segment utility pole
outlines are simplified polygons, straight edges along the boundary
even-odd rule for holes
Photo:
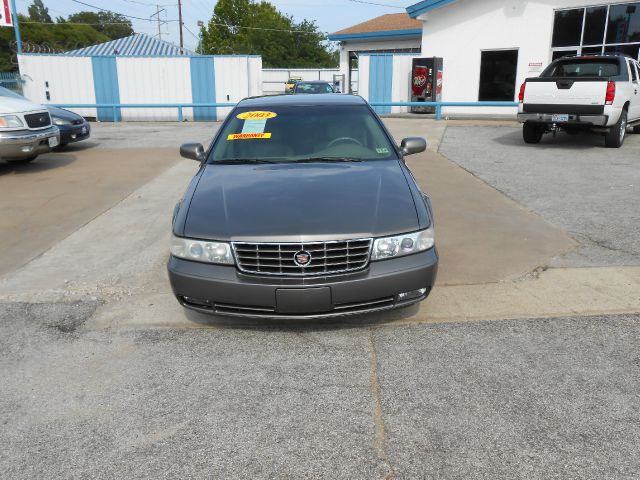
[[[179,25],[180,45],[180,54],[184,53],[183,50],[183,26],[182,15],[181,0],[178,0],[178,7]]]
[[[17,53],[20,54],[22,53],[22,44],[18,16],[16,7],[15,0],[11,0],[10,3],[11,14],[11,18],[13,23],[16,41]]]
[[[166,11],[165,9],[160,7],[160,5],[156,5],[157,9],[156,13],[151,15],[151,17],[156,16],[157,16],[158,32],[158,36],[159,40],[162,40],[162,32],[161,28],[164,23],[167,23],[162,21],[160,16],[161,12]]]

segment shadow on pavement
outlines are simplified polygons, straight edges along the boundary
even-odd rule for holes
[[[0,161],[0,175],[15,174],[31,174],[38,173],[57,168],[64,167],[76,161],[76,159],[73,155],[55,154],[48,153],[38,156],[36,159],[29,163],[15,163]]]
[[[558,133],[555,137],[551,134],[545,134],[539,144],[526,144],[523,139],[521,130],[518,129],[492,139],[492,141],[501,145],[512,146],[519,146],[525,148],[538,149],[583,150],[595,148],[605,148],[603,135],[586,132],[582,132],[572,135],[562,132]]]

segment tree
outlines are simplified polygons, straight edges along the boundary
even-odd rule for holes
[[[28,7],[29,20],[42,23],[52,23],[52,19],[48,12],[48,8],[45,7],[42,0],[33,0],[33,4]]]
[[[332,67],[336,65],[332,52],[328,51],[324,41],[325,37],[318,29],[314,22],[306,20],[296,24],[291,17],[283,14],[267,1],[241,0],[219,0],[214,9],[213,15],[207,26],[201,28],[203,52],[209,54],[258,54],[262,56],[264,67]]]
[[[68,16],[66,21],[70,23],[76,23],[89,24],[99,32],[113,40],[132,35],[134,32],[131,21],[128,18],[116,13],[102,11],[98,12],[82,11]],[[63,19],[58,19],[59,22]]]
[[[24,52],[41,53],[53,53],[66,51],[108,41],[108,37],[88,25],[80,25],[68,23],[45,24],[33,22],[30,17],[19,14],[18,19],[20,26]],[[1,28],[0,33],[0,71],[9,71],[17,69],[17,61],[14,40],[14,30],[10,28]]]

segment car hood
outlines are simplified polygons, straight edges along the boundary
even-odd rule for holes
[[[63,119],[70,122],[76,121],[83,118],[83,117],[75,113],[68,110],[55,107],[47,105],[46,107],[50,113],[51,116]]]
[[[10,97],[0,97],[0,114],[8,114],[28,112],[35,111],[40,111],[45,110],[45,107],[31,102],[25,99],[14,98]]]
[[[242,165],[206,165],[192,196],[184,227],[184,235],[193,238],[219,240],[306,241],[322,239],[364,238],[418,230],[419,224],[415,204],[400,162],[395,160],[354,163]]]

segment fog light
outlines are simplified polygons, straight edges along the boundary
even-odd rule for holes
[[[22,148],[21,146],[21,151],[25,153],[29,153],[29,152],[33,151],[33,147],[31,146],[23,146]]]
[[[210,304],[208,300],[191,297],[184,296],[183,298],[186,303],[196,306],[199,306],[208,307]]]
[[[417,290],[406,292],[401,293],[397,295],[397,300],[400,302],[409,300],[417,298],[424,296],[427,290],[426,288],[422,288]]]

